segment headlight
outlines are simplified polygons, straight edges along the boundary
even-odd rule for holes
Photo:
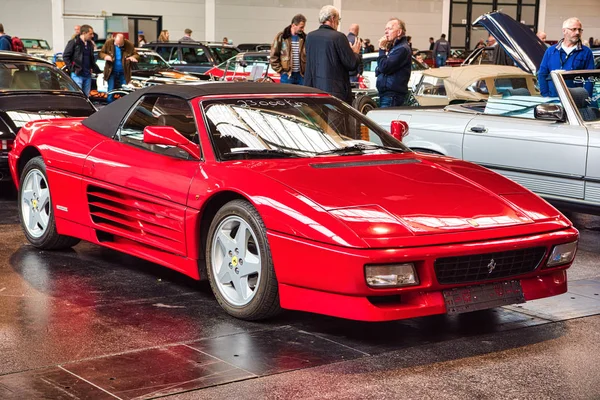
[[[366,281],[368,286],[377,288],[384,287],[396,287],[418,285],[419,281],[413,263],[404,263],[402,264],[380,265],[365,265],[365,271]]]
[[[551,254],[547,262],[546,267],[552,267],[560,265],[567,264],[573,261],[576,251],[578,242],[576,241],[574,242],[568,243],[554,246],[552,250]]]

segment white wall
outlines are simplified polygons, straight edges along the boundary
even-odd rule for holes
[[[236,43],[251,42],[271,42],[276,34],[288,25],[295,14],[302,13],[307,18],[306,33],[318,28],[318,14],[321,7],[334,2],[330,0],[255,0],[251,1],[235,0],[217,0],[216,9],[216,36],[218,40],[225,36]],[[397,17],[405,21],[408,33],[412,38],[413,47],[429,48],[429,36],[440,37],[442,26],[442,0],[342,0],[340,31],[347,33],[351,23],[360,24],[360,37],[369,38],[376,47],[378,39],[383,35],[385,25],[391,17]]]
[[[319,27],[318,16],[319,11],[324,5],[332,4],[332,1],[324,0],[255,0],[251,1],[235,0],[216,0],[216,39],[220,40],[224,37],[233,40],[234,44],[245,43],[271,43],[277,33],[281,31],[290,24],[294,15],[303,14],[307,19],[305,32],[309,32]]]
[[[353,23],[358,23],[360,27],[359,37],[363,38],[369,38],[377,50],[378,39],[383,36],[385,26],[390,18],[397,17],[405,22],[408,36],[412,36],[412,48],[429,49],[429,37],[439,38],[442,32],[442,0],[366,0],[343,0],[341,31],[347,34],[349,26]]]
[[[584,31],[582,38],[586,41],[589,37],[600,38],[600,0],[579,0],[568,4],[561,0],[546,0],[545,31],[549,40],[558,40],[563,38],[562,31],[562,25],[563,21],[571,17],[576,17],[581,20]]]
[[[51,0],[0,0],[0,23],[2,23],[6,34],[23,38],[39,38],[46,39],[51,46],[52,33],[51,4]]]

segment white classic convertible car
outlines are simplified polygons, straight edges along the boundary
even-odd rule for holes
[[[543,97],[539,95],[524,95],[523,91],[508,89],[489,98],[487,102],[457,104],[435,109],[401,108],[380,109],[369,112],[368,116],[386,129],[391,129],[392,121],[401,120],[408,124],[409,130],[403,139],[404,143],[414,150],[440,154],[475,162],[510,178],[557,205],[600,214],[600,111],[598,107],[600,100],[600,70],[555,71],[550,74],[557,90],[559,97]]]

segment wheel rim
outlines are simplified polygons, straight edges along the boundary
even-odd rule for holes
[[[215,283],[220,293],[229,304],[236,306],[244,306],[250,303],[258,290],[261,272],[261,259],[256,234],[247,222],[238,216],[229,216],[220,223],[214,233],[211,249],[211,267]]]
[[[26,176],[23,185],[21,197],[21,212],[24,225],[29,235],[36,238],[40,237],[46,232],[50,218],[51,210],[51,205],[49,191],[47,182],[43,174],[38,169],[32,169]]]

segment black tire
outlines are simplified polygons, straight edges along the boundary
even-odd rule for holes
[[[207,235],[206,254],[207,275],[212,290],[220,306],[229,314],[234,317],[245,320],[260,320],[272,317],[281,312],[278,291],[278,284],[275,274],[269,246],[263,221],[256,209],[248,202],[244,200],[234,200],[225,204],[216,214],[212,221]],[[247,304],[237,306],[221,293],[217,281],[215,268],[213,264],[213,257],[216,264],[218,256],[212,252],[213,245],[218,234],[217,230],[225,221],[233,217],[243,220],[253,232],[256,238],[255,248],[260,257],[260,274],[256,282],[255,291]],[[232,280],[231,287],[235,289]]]
[[[74,246],[80,242],[80,239],[57,234],[52,203],[48,182],[45,164],[41,156],[30,159],[27,163],[20,177],[20,181],[18,197],[19,218],[24,233],[28,241],[35,247],[46,250],[55,250],[66,249]],[[32,235],[26,225],[24,214],[26,211],[23,207],[23,197],[25,190],[24,185],[29,174],[38,172],[43,178],[43,182],[40,182],[40,187],[45,187],[48,191],[48,201],[45,205],[44,208],[48,218],[47,226],[39,236]]]
[[[361,113],[365,115],[370,111],[377,108],[376,102],[367,95],[363,94],[356,97],[353,102],[353,107]]]

